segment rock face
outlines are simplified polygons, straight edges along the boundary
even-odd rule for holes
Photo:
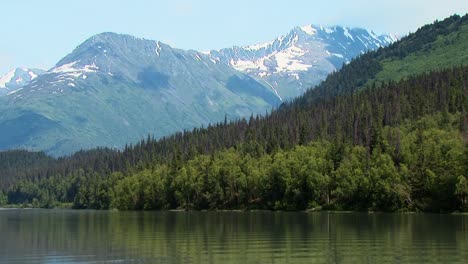
[[[289,99],[302,94],[305,90],[314,86],[324,79],[330,73],[338,69],[343,65],[364,52],[388,45],[398,39],[392,35],[377,35],[364,29],[340,27],[326,27],[311,25],[296,27],[287,34],[268,42],[250,46],[236,47],[214,51],[208,53],[212,59],[231,66],[238,70],[247,74],[270,88],[283,99]]]

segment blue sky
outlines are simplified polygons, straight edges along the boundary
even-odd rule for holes
[[[72,1],[58,0],[9,0],[1,2],[0,51],[0,75],[15,67],[36,67],[48,69],[82,42],[94,34],[109,31],[129,34],[150,39],[159,40],[178,48],[202,50],[217,49],[234,45],[244,45],[267,41],[287,32],[295,26],[310,24],[339,25],[372,29],[377,33],[388,32],[402,35],[414,30],[422,25],[455,13],[464,14],[468,12],[468,0],[395,0],[387,1],[355,0],[351,1],[329,0],[314,1],[310,0],[234,0],[230,1],[216,0],[77,0]]]

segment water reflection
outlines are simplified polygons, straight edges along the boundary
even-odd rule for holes
[[[423,263],[468,263],[468,215],[397,214],[270,212],[123,212],[55,210],[0,210],[0,263],[225,263],[382,263],[386,262]]]

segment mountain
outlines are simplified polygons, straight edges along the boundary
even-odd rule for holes
[[[349,63],[355,57],[367,51],[384,47],[399,39],[393,35],[377,35],[372,31],[359,28],[350,28],[337,26],[333,27],[326,27],[314,25],[309,25],[301,27],[296,27],[287,34],[279,37],[269,42],[243,47],[234,47],[206,53],[214,60],[229,65],[238,70],[245,73],[270,88],[283,99],[289,99],[301,95],[309,88],[314,86],[324,79],[328,74],[341,68],[343,64]]]
[[[76,208],[155,210],[173,208],[218,209],[249,209],[253,208],[291,210],[317,209],[398,211],[403,210],[446,212],[468,211],[468,134],[467,95],[468,71],[467,42],[468,34],[468,15],[461,17],[456,15],[424,27],[385,48],[361,55],[338,71],[329,75],[324,82],[295,100],[286,102],[267,116],[216,124],[211,126],[175,134],[158,140],[149,138],[123,150],[99,149],[78,152],[67,158],[49,159],[42,153],[11,151],[0,153],[0,199],[9,203],[33,203],[37,206],[50,207],[61,203],[72,204]]]
[[[61,60],[51,69],[12,94],[1,97],[0,116],[0,149],[22,148],[41,150],[58,155],[68,154],[78,150],[99,146],[122,147],[127,143],[151,134],[158,138],[178,131],[208,124],[216,120],[233,119],[247,116],[253,113],[263,113],[282,102],[273,92],[250,77],[224,64],[213,62],[208,56],[196,51],[186,51],[173,48],[161,42],[136,38],[131,36],[112,33],[103,33],[90,38]]]
[[[21,68],[17,68],[10,71],[1,77],[0,78],[0,96],[5,95],[16,90],[21,88],[29,83],[45,72],[44,70],[37,69]]]
[[[54,67],[46,72],[16,70],[2,78],[5,87],[0,98],[0,149],[22,148],[32,150],[43,150],[52,155],[66,155],[81,149],[87,149],[99,146],[122,148],[129,142],[133,142],[149,134],[157,138],[179,131],[205,125],[226,119],[232,120],[256,114],[263,114],[280,104],[284,100],[303,93],[306,89],[324,79],[326,75],[365,51],[387,45],[394,40],[388,36],[379,36],[362,29],[351,29],[339,27],[329,28],[307,26],[293,29],[289,34],[266,44],[241,48],[237,47],[204,53],[192,50],[180,50],[158,41],[142,39],[127,35],[104,33],[91,37],[58,62]]]

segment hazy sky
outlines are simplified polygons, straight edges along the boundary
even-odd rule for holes
[[[377,33],[388,32],[403,35],[437,19],[442,19],[454,13],[463,14],[468,13],[468,0],[355,0],[351,1],[339,0],[233,0],[229,1],[217,0],[39,0],[9,0],[1,2],[0,51],[0,75],[15,67],[36,67],[48,69],[82,42],[94,34],[109,31],[129,34],[150,39],[159,40],[178,48],[202,50],[217,49],[234,45],[244,45],[267,41],[285,33],[295,26],[310,24],[339,25],[372,29]]]

